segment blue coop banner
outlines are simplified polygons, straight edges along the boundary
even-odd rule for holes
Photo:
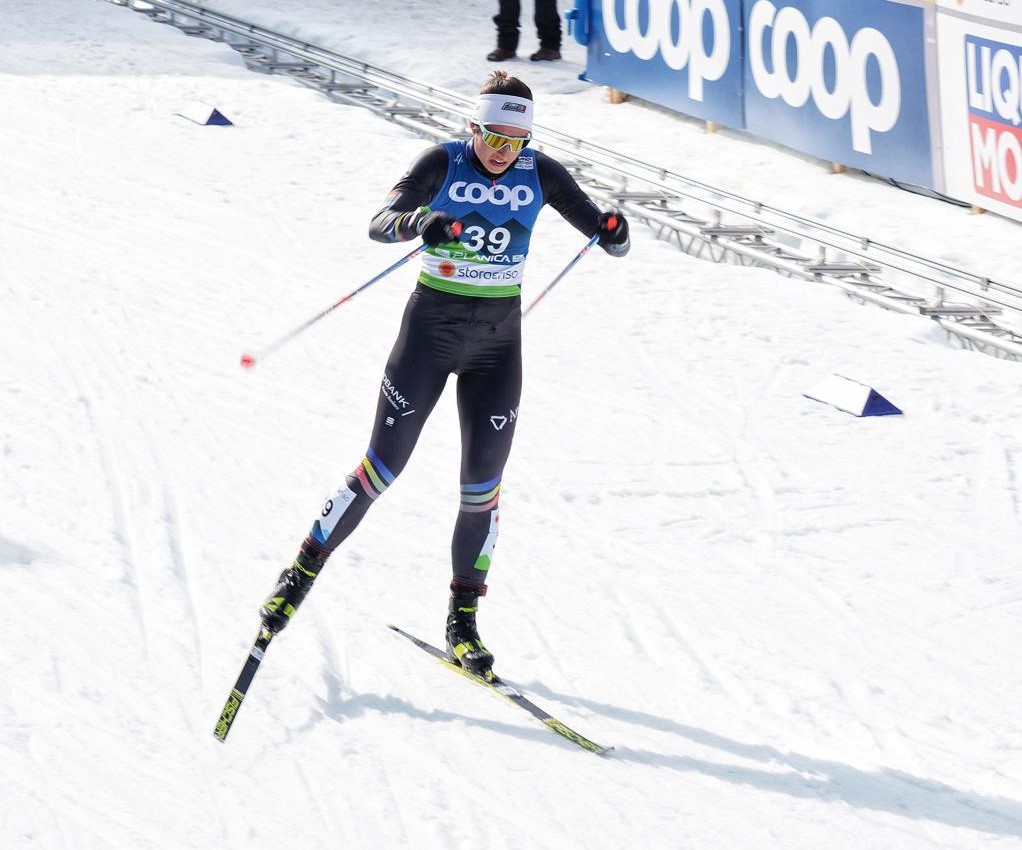
[[[929,105],[927,95],[926,16],[934,13],[919,0],[863,0],[839,3],[828,0],[745,0],[745,126],[755,133],[825,159],[928,187],[934,186]]]
[[[586,31],[588,54],[584,79],[619,89],[686,114],[739,128],[743,126],[742,83],[741,0],[589,0]]]

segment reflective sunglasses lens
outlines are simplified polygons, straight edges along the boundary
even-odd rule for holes
[[[492,132],[484,127],[481,128],[482,134],[482,138],[485,144],[493,149],[500,150],[509,145],[511,151],[517,153],[523,150],[529,143],[531,136],[518,137],[510,136]]]

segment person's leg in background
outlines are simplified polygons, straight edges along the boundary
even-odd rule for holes
[[[503,61],[515,57],[519,41],[520,31],[520,0],[499,0],[499,7],[498,14],[492,18],[497,28],[497,48],[486,57],[490,61]]]
[[[562,30],[560,17],[558,13],[556,0],[535,0],[535,10],[534,19],[541,48],[530,56],[531,61],[553,61],[561,58],[560,50],[562,41]]]

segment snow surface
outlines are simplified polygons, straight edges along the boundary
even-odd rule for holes
[[[249,73],[237,54],[104,2],[0,0],[0,592],[6,601],[0,705],[0,832],[3,848],[515,848],[748,848],[948,850],[1022,847],[1022,556],[1022,365],[954,349],[933,322],[857,305],[830,288],[693,260],[636,228],[628,258],[589,254],[526,322],[526,385],[515,449],[504,478],[502,533],[480,621],[501,673],[578,731],[617,749],[604,760],[574,748],[522,713],[446,671],[384,627],[390,621],[439,642],[445,613],[449,538],[458,505],[457,421],[450,393],[437,408],[408,469],[328,567],[291,627],[272,646],[225,746],[210,734],[258,625],[256,609],[329,494],[364,452],[382,368],[415,274],[406,268],[359,296],[250,373],[238,368],[240,352],[259,348],[330,304],[408,250],[367,240],[367,220],[424,142],[358,109],[341,107],[285,79]],[[537,91],[541,121],[857,230],[895,209],[886,236],[1015,274],[1018,226],[907,195],[731,133],[707,138],[698,126],[638,104],[608,107],[600,91],[577,81],[582,49],[569,45],[561,66],[513,65]],[[489,2],[465,0],[455,9],[401,0],[383,4],[218,0],[216,7],[248,15],[466,94],[478,89],[492,42]],[[874,386],[907,415],[859,420],[802,394],[834,372]],[[535,236],[527,290],[535,294],[585,241],[548,209]],[[237,126],[201,128],[175,114],[194,99],[217,105]]]

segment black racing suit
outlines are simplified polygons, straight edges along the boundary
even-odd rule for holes
[[[419,282],[409,298],[398,337],[387,362],[369,450],[315,524],[311,537],[320,548],[331,552],[354,530],[373,501],[389,486],[406,465],[424,425],[452,373],[457,375],[457,399],[461,431],[461,505],[451,544],[454,582],[476,588],[484,587],[497,533],[500,482],[514,436],[522,385],[521,296],[481,297],[443,292]],[[399,226],[407,214],[429,204],[444,183],[448,167],[447,149],[437,145],[421,155],[389,194],[387,203],[372,219],[369,233],[375,241],[393,242],[416,237]],[[597,234],[600,212],[562,165],[537,151],[536,165],[544,200],[586,236]],[[472,154],[472,164],[482,179],[495,182],[500,176],[488,173]],[[616,255],[624,255],[628,242],[605,249]]]

